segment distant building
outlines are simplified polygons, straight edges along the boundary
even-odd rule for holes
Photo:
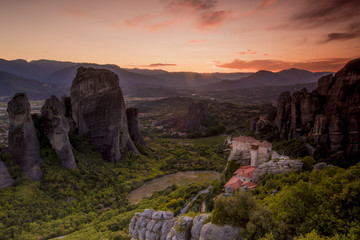
[[[243,136],[232,138],[232,142],[231,146],[232,150],[230,155],[229,160],[235,160],[240,163],[244,165],[250,165],[256,167],[265,162],[268,161],[272,153],[272,144],[266,141],[260,141],[251,137]]]
[[[239,188],[251,189],[256,188],[257,184],[253,179],[253,175],[258,166],[269,160],[271,156],[272,152],[272,144],[266,141],[259,141],[252,137],[242,136],[234,138],[233,137],[231,146],[232,150],[228,160],[231,161],[236,161],[242,165],[238,170],[234,172],[234,176],[225,184],[224,188],[230,187],[232,190],[241,189]]]

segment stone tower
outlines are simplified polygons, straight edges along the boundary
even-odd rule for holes
[[[250,152],[251,160],[251,166],[256,167],[258,167],[258,148],[259,146],[255,144],[253,144],[252,143]]]

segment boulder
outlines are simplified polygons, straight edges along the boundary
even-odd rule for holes
[[[70,125],[68,120],[65,116],[65,111],[64,106],[56,96],[52,96],[48,99],[47,99],[41,109],[41,113],[44,120],[44,124],[45,134],[49,141],[52,147],[56,152],[58,157],[61,161],[64,167],[68,169],[76,168],[77,166],[74,156],[73,157],[72,147],[69,140],[68,133],[70,129]]]
[[[281,160],[277,161],[270,161],[260,165],[254,172],[253,177],[253,181],[257,182],[261,176],[268,174],[277,174],[292,171],[296,171],[302,169],[303,163],[302,161],[298,160]]]
[[[11,176],[6,166],[3,161],[2,162],[0,157],[0,189],[3,188],[7,187],[12,185],[14,181]]]
[[[182,216],[178,218],[171,230],[168,234],[166,240],[190,240],[191,238],[191,231],[193,220],[193,218],[186,216]]]
[[[119,80],[117,75],[111,71],[103,69],[97,69],[80,67],[77,71],[76,76],[72,83],[71,90],[71,96],[72,116],[78,129],[79,133],[88,136],[102,155],[105,160],[115,163],[120,161],[121,157],[121,150],[128,150],[138,153],[136,148],[131,139],[129,134],[123,95],[119,85]]]
[[[137,143],[147,148],[148,148],[145,141],[144,141],[143,137],[140,132],[139,126],[138,109],[136,108],[127,108],[126,111],[128,127],[129,133],[131,138],[133,142]]]
[[[331,166],[332,165],[328,165],[328,164],[324,162],[322,162],[315,164],[313,167],[313,169],[318,170],[322,170],[326,168],[327,167]]]
[[[196,216],[193,221],[193,225],[191,231],[191,240],[199,240],[201,231],[202,228],[205,223],[211,216],[210,214],[201,214]]]
[[[24,174],[34,180],[39,180],[42,175],[42,171],[40,168],[40,164],[42,160],[40,156],[40,144],[37,136],[37,132],[34,125],[31,115],[30,104],[25,93],[17,93],[8,104],[7,111],[9,115],[10,125],[9,123],[8,146],[9,152],[13,155],[14,159],[18,162]]]
[[[132,219],[129,225],[129,232],[135,240],[136,239],[159,240],[165,240],[172,227],[174,226],[175,220],[173,217],[173,214],[169,214],[168,212],[160,211],[156,212],[152,209],[147,209],[142,213],[136,213]],[[170,215],[172,218],[169,220]]]
[[[239,227],[235,227],[228,225],[219,226],[211,223],[207,223],[202,227],[199,240],[220,240],[218,239],[225,240],[232,240],[243,239],[240,235],[240,229]]]

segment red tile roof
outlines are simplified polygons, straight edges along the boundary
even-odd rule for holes
[[[240,180],[240,178],[241,177],[246,177],[252,179],[254,171],[257,168],[249,165],[246,166],[243,166],[238,169],[234,174],[234,176],[224,185],[224,189],[225,188],[229,186],[234,190],[245,187],[245,186],[250,189],[254,188],[258,185],[256,183],[250,182],[244,182]],[[238,173],[241,176],[239,177],[237,177]]]
[[[252,178],[250,179],[252,179],[254,171],[255,171],[256,167],[249,165],[245,166],[241,166],[238,170],[235,171],[234,175],[238,175],[242,177]]]

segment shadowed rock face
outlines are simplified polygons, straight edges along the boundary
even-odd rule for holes
[[[360,58],[348,62],[345,67],[334,75],[325,76],[319,79],[317,89],[311,93],[303,90],[294,93],[292,97],[287,93],[281,94],[278,102],[277,117],[275,123],[279,130],[281,138],[296,138],[302,136],[308,136],[313,137],[316,143],[326,147],[330,153],[338,153],[342,152],[346,155],[351,156],[356,156],[360,155],[360,75]],[[291,107],[289,112],[289,101]]]
[[[190,132],[197,131],[201,131],[205,130],[205,127],[202,126],[203,121],[207,119],[207,116],[204,109],[203,105],[200,103],[192,103],[189,107],[188,113],[187,114],[185,118],[185,131]]]
[[[9,141],[9,151],[21,167],[25,175],[35,180],[39,180],[42,176],[42,172],[40,168],[40,164],[42,160],[40,156],[40,146],[35,127],[31,116],[30,109],[30,104],[25,93],[17,93],[13,98],[8,104],[7,112],[8,112],[10,121],[8,141]]]
[[[128,128],[130,136],[133,141],[142,145],[147,148],[147,146],[140,132],[139,126],[138,109],[136,108],[128,108],[126,109]]]
[[[79,130],[79,134],[83,134],[89,137],[102,155],[105,160],[116,163],[120,161],[121,157],[120,150],[125,149],[131,151],[138,152],[129,135],[124,102],[122,92],[119,86],[119,80],[117,75],[109,70],[88,68],[80,67],[74,80],[71,87],[71,94],[72,116]]]
[[[41,109],[41,113],[44,119],[45,133],[52,147],[56,152],[64,167],[68,169],[76,168],[77,166],[73,154],[71,146],[68,135],[70,129],[70,125],[68,119],[64,115],[64,106],[57,97],[52,96],[44,102],[45,103]]]
[[[14,181],[11,177],[11,176],[8,171],[6,166],[5,165],[3,161],[2,162],[0,157],[0,189],[3,188],[7,187],[12,185]]]

